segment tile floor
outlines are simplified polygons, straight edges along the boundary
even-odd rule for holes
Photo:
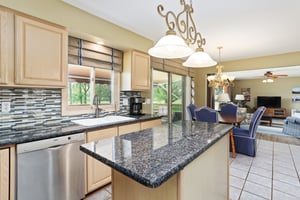
[[[300,146],[289,144],[269,141],[267,140],[258,140],[258,146],[256,158],[249,157],[238,153],[236,159],[230,158],[230,200],[293,200],[300,199]]]
[[[255,158],[239,154],[238,153],[236,159],[230,158],[230,199],[233,200],[300,200],[300,146],[296,145],[276,142],[265,140],[258,140],[258,145],[257,154]],[[111,200],[111,186],[109,185],[89,196],[86,200]]]

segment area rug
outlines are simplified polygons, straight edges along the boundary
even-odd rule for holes
[[[267,140],[284,143],[298,145],[300,145],[300,138],[292,137],[294,136],[289,136],[283,133],[282,132],[283,127],[272,127],[259,125],[257,131],[257,139]],[[250,126],[248,125],[242,125],[241,127],[247,128]]]
[[[274,134],[281,135],[285,135],[282,133],[282,129],[284,128],[280,127],[272,127],[259,125],[257,129],[257,132],[260,133]],[[249,126],[250,125],[244,125],[240,126],[243,128],[247,128],[248,130]]]
[[[274,134],[284,135],[282,132],[283,128],[281,127],[273,127],[263,126],[259,125],[257,129],[257,132],[261,133]]]

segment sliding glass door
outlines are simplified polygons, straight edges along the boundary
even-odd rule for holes
[[[183,118],[184,109],[183,111],[184,98],[184,90],[183,88],[184,84],[184,80],[183,76],[174,74],[171,74],[171,93],[170,91],[171,97],[170,96],[171,102],[171,112],[172,122],[179,121],[181,121]]]
[[[169,73],[156,70],[153,70],[153,95],[152,93],[153,99],[153,113],[156,114],[162,115],[164,121],[169,122],[181,121],[184,117],[184,88],[184,76]]]

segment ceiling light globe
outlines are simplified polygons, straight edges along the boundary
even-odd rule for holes
[[[217,64],[217,62],[213,60],[210,56],[201,49],[197,49],[183,64],[183,66],[188,67],[200,68],[201,67],[208,67],[213,66]]]
[[[163,37],[157,42],[155,46],[149,49],[148,52],[151,56],[155,57],[162,58],[170,59],[187,57],[193,53],[193,49],[187,46],[186,42],[180,37],[174,34],[168,34],[167,32],[167,35]]]

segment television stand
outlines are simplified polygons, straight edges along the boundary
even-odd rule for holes
[[[286,109],[284,108],[266,108],[266,109],[263,116],[266,116],[274,118],[286,118]]]
[[[264,114],[261,119],[260,122],[263,123],[267,123],[271,128],[272,124],[272,116],[269,114]]]

